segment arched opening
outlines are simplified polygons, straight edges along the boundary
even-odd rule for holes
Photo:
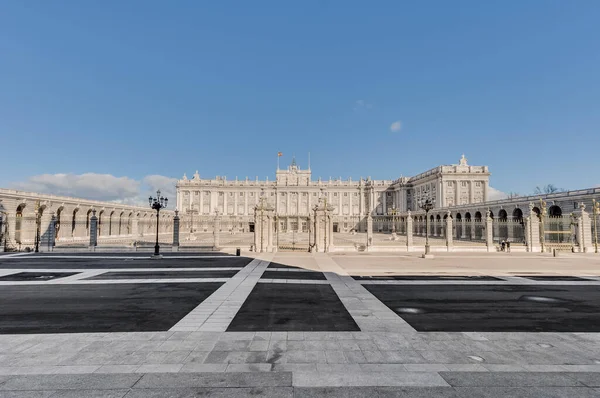
[[[502,221],[506,221],[508,217],[506,210],[502,209],[501,209],[498,214],[499,220]]]
[[[75,237],[76,233],[76,219],[77,213],[79,209],[77,208],[75,209],[74,209],[72,214],[71,231],[71,237]]]
[[[108,235],[111,236],[113,232],[113,216],[115,212],[116,211],[111,211],[109,215],[109,218]]]
[[[16,213],[15,226],[15,241],[19,244],[21,244],[22,229],[23,219],[23,213],[25,206],[26,205],[22,204],[17,207]]]
[[[103,210],[99,212],[97,224],[97,235],[98,237],[102,236],[103,222],[103,220],[104,210]]]
[[[457,213],[456,216],[456,221],[458,222],[462,221],[462,218],[461,213]]]
[[[465,220],[467,221],[471,221],[471,216],[470,212],[466,212],[465,215]]]
[[[518,221],[522,221],[523,217],[523,213],[521,209],[519,208],[515,208],[512,214],[513,219]]]
[[[540,217],[541,212],[540,209],[537,207],[533,207],[532,211],[536,214],[539,219]]]
[[[87,211],[86,216],[86,236],[90,236],[90,220],[92,211],[91,209]]]
[[[121,235],[122,233],[122,227],[124,211],[122,211],[119,216],[118,229],[118,235]]]
[[[548,213],[550,217],[561,217],[562,215],[562,210],[559,206],[555,205],[554,205],[549,208]]]
[[[490,209],[489,214],[490,218],[493,219],[494,219],[494,214]]]
[[[461,239],[462,237],[462,229],[463,231],[462,224],[462,217],[461,213],[457,213],[456,216],[456,225],[454,226],[456,239]]]
[[[480,221],[482,220],[482,216],[481,212],[477,211],[475,214],[475,221],[481,222]]]
[[[64,209],[63,207],[59,207],[56,212],[55,231],[54,235],[54,239],[55,243],[61,236],[60,234],[61,226],[61,219],[62,213]]]
[[[128,216],[127,224],[127,228],[126,231],[127,235],[130,235],[131,233],[132,217],[133,213],[131,211]]]

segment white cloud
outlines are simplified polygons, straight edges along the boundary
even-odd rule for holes
[[[355,101],[353,109],[354,111],[358,111],[362,109],[371,109],[373,108],[373,104],[366,101],[367,100],[362,100],[360,99]]]
[[[159,175],[150,175],[145,177],[140,181],[127,177],[117,177],[110,174],[86,173],[82,174],[45,174],[33,176],[22,182],[11,184],[14,189],[94,200],[115,202],[130,205],[148,206],[148,196],[156,194],[156,190],[161,189],[161,195],[169,198],[169,208],[175,208],[176,204],[175,184],[177,179]]]
[[[401,121],[394,121],[390,126],[390,131],[393,132],[399,132],[401,129],[402,125]]]
[[[508,198],[508,194],[490,186],[488,188],[488,196],[487,200],[491,201],[495,200],[499,200]]]
[[[150,194],[146,195],[147,197],[151,194],[155,197],[157,189],[161,191],[161,196],[168,198],[170,203],[169,208],[175,208],[176,202],[176,189],[175,185],[177,181],[177,178],[173,178],[160,175],[150,175],[143,178],[142,181],[145,186],[148,187]]]

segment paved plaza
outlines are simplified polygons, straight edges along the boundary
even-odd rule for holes
[[[210,252],[204,253],[169,253],[157,261],[142,253],[6,254],[0,257],[0,397],[191,397],[200,396],[337,397],[600,397],[600,257],[592,254],[562,254],[556,257],[545,254],[512,253],[470,254],[448,253],[427,261],[414,254],[326,254],[270,253],[248,258]]]

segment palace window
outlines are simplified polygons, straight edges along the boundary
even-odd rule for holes
[[[254,192],[250,192],[250,197],[254,197]]]
[[[338,195],[338,194],[336,191],[334,194],[334,197],[337,197]]]
[[[355,197],[358,196],[358,193],[355,192],[354,195]]]
[[[219,196],[223,196],[223,192],[219,192]]]
[[[452,182],[450,181],[448,181],[447,184],[448,187],[452,187]]]
[[[346,192],[344,192],[344,197],[347,197],[348,195],[348,193]]]
[[[305,193],[304,191],[302,194],[303,197],[306,197],[307,195],[306,191]]]
[[[478,181],[475,183],[476,187],[480,187],[481,186],[481,182]]]
[[[242,193],[241,191],[239,194],[240,197],[243,197],[244,195],[243,191]]]
[[[233,192],[230,192],[229,195],[229,197],[233,197]]]
[[[466,181],[462,181],[461,183],[462,187],[466,187],[467,186],[467,182]]]

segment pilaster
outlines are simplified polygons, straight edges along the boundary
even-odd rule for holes
[[[407,251],[412,251],[413,247],[413,220],[410,209],[406,218],[406,224],[407,244]]]

